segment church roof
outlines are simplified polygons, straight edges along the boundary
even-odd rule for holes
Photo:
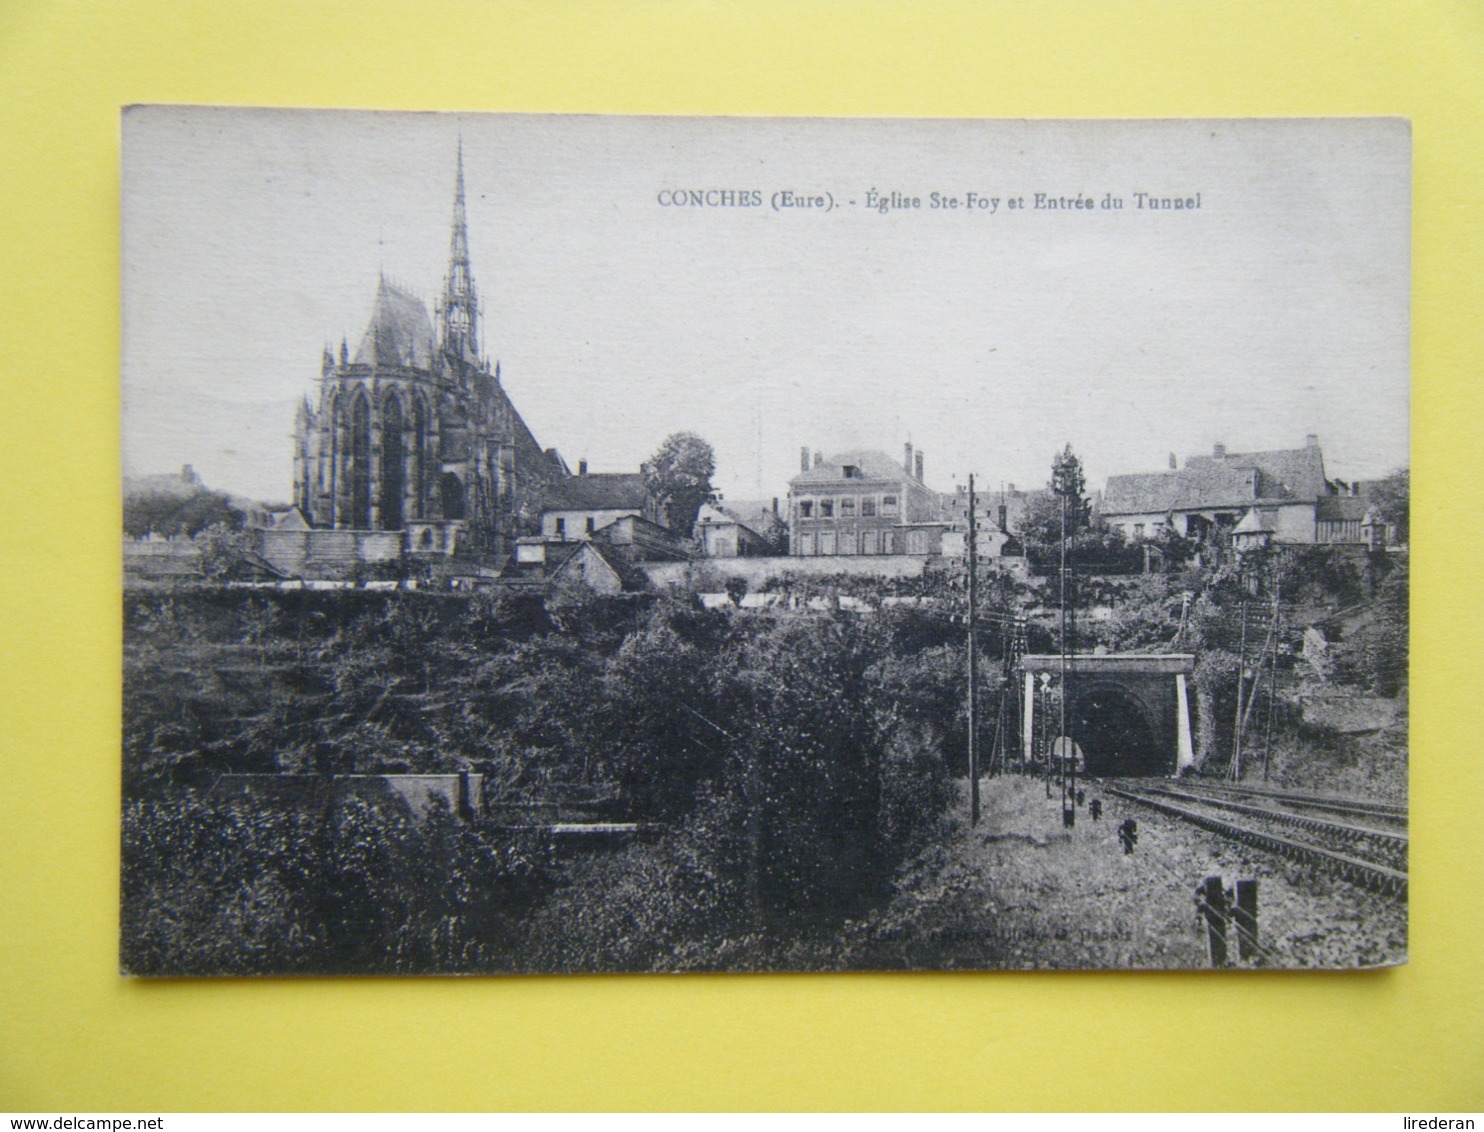
[[[390,283],[383,276],[379,282],[370,320],[353,359],[357,365],[391,365],[426,369],[430,367],[433,353],[433,326],[427,310],[422,300]]]

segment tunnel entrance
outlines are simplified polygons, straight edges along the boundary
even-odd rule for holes
[[[1168,775],[1173,770],[1173,760],[1161,748],[1147,710],[1134,695],[1118,687],[1107,686],[1083,691],[1074,689],[1068,728],[1085,758],[1085,774],[1102,777]]]
[[[1029,765],[1042,756],[1040,737],[1047,733],[1043,714],[1055,710],[1056,691],[1064,679],[1069,692],[1067,730],[1084,754],[1086,773],[1101,776],[1171,775],[1193,762],[1186,684],[1195,667],[1192,653],[1134,654],[1129,652],[1062,655],[1029,653],[1021,658],[1022,685],[1021,736],[1023,760]]]

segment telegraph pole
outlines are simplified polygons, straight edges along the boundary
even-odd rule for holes
[[[968,726],[968,768],[970,783],[971,813],[971,828],[977,825],[980,814],[979,769],[976,699],[977,669],[977,556],[974,476],[970,474],[968,478],[968,534],[967,551],[968,585],[967,660],[968,688],[967,714]]]
[[[1247,603],[1244,599],[1241,605],[1241,635],[1240,639],[1236,710],[1233,731],[1233,745],[1228,774],[1229,779],[1233,781],[1241,781],[1241,734],[1243,719],[1243,707],[1246,657],[1245,650],[1247,631]]]
[[[1064,825],[1071,826],[1075,818],[1075,798],[1069,795],[1067,763],[1072,745],[1067,734],[1068,664],[1070,643],[1068,639],[1068,569],[1067,526],[1068,496],[1064,488],[1061,494],[1060,586],[1061,592],[1060,629],[1061,627],[1059,730],[1057,755]]]

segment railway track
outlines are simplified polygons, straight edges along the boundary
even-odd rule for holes
[[[1293,827],[1314,835],[1327,847],[1342,852],[1357,851],[1362,857],[1376,859],[1378,863],[1401,870],[1406,868],[1408,837],[1406,833],[1286,811],[1221,797],[1200,794],[1163,786],[1144,786],[1139,789],[1179,802],[1187,802],[1235,813],[1278,827]]]
[[[1181,782],[1180,788],[1186,791],[1214,796],[1243,797],[1289,807],[1315,810],[1349,818],[1379,819],[1404,824],[1408,821],[1408,808],[1383,803],[1338,799],[1302,793],[1282,792],[1258,788],[1205,782]]]
[[[1109,785],[1106,789],[1111,794],[1244,844],[1314,868],[1375,892],[1401,900],[1406,900],[1408,889],[1407,872],[1382,863],[1232,821],[1193,809],[1168,798],[1177,792]],[[1214,800],[1186,795],[1199,805],[1214,806]],[[1260,816],[1270,818],[1277,812],[1263,809]]]

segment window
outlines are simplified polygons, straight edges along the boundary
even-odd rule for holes
[[[565,524],[565,518],[558,516],[555,520],[555,534],[558,539],[565,540],[566,535]]]
[[[819,555],[831,556],[836,553],[835,534],[833,531],[825,531],[820,534],[819,541]]]
[[[834,510],[833,500],[820,500],[819,507],[820,518],[833,518]]]
[[[854,497],[847,496],[840,499],[840,516],[854,518],[856,509],[856,501]]]
[[[1135,523],[1133,526],[1134,537],[1141,539],[1145,536],[1146,530],[1146,525],[1143,523]]]
[[[594,533],[595,525],[595,518],[590,516],[586,518],[586,532],[589,536]]]
[[[865,555],[874,555],[879,553],[879,544],[877,532],[873,531],[864,531],[861,536],[861,553]]]
[[[799,535],[798,548],[797,553],[802,556],[811,556],[815,554],[815,541],[813,533],[804,533]]]
[[[885,495],[882,500],[882,505],[881,514],[890,516],[898,514],[898,498],[894,495]]]
[[[860,478],[860,470],[858,466],[850,465],[843,466],[844,478],[849,479],[855,479]]]
[[[809,519],[813,517],[813,500],[804,500],[799,502],[799,515],[801,519]]]
[[[861,517],[874,517],[876,514],[876,500],[868,498],[861,501]]]

